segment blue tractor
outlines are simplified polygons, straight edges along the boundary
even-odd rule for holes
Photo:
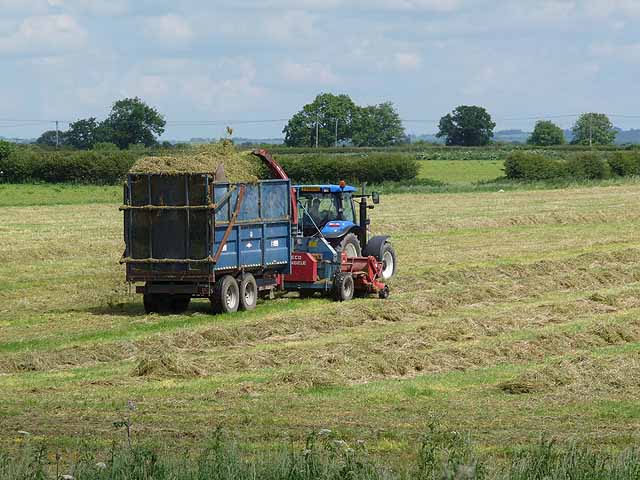
[[[294,186],[298,205],[298,234],[304,237],[322,236],[339,253],[344,252],[348,258],[374,256],[382,265],[381,281],[387,281],[395,274],[397,262],[396,254],[389,240],[389,236],[374,236],[370,238],[370,220],[367,212],[380,202],[377,192],[369,193],[357,193],[357,189],[340,181],[340,185],[304,185]]]

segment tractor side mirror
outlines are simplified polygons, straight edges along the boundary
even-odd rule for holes
[[[380,202],[380,196],[378,192],[372,192],[372,200],[373,204],[379,204]]]

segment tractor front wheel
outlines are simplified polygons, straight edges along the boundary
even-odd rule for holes
[[[396,272],[396,255],[395,251],[390,243],[386,242],[383,246],[378,260],[382,262],[383,266],[382,273],[382,280],[385,281],[389,280]]]
[[[340,272],[335,275],[334,279],[333,288],[333,296],[336,301],[348,301],[352,299],[354,294],[355,287],[353,278],[351,273]]]

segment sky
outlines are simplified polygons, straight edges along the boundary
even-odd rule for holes
[[[235,136],[255,138],[280,137],[285,121],[320,92],[345,93],[362,106],[393,101],[409,134],[435,133],[438,119],[460,104],[485,106],[501,129],[516,128],[531,130],[536,118],[551,118],[563,127],[571,127],[577,113],[592,111],[613,114],[612,123],[623,128],[640,127],[640,97],[637,86],[640,75],[640,0],[538,0],[534,1],[458,0],[238,0],[231,2],[193,0],[0,0],[0,137],[34,137],[53,126],[52,121],[66,122],[91,116],[104,118],[115,100],[136,95],[163,113],[167,121],[165,140],[223,136],[226,123],[234,127]]]

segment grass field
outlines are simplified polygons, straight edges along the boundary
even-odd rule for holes
[[[440,181],[445,183],[459,185],[492,180],[504,176],[503,165],[504,161],[478,160],[422,160],[420,163],[420,169],[418,178],[427,178]]]
[[[121,213],[117,211],[118,189],[57,190],[53,187],[7,186],[0,187],[0,410],[1,446],[15,445],[24,430],[57,446],[74,446],[80,439],[106,445],[123,436],[112,424],[122,419],[128,399],[138,405],[133,417],[134,438],[152,439],[167,444],[200,445],[218,425],[231,430],[245,445],[271,445],[304,439],[308,432],[328,428],[349,440],[365,439],[371,452],[397,462],[411,455],[416,441],[434,416],[447,428],[468,433],[481,452],[499,459],[520,446],[537,443],[541,436],[611,448],[627,447],[640,441],[640,244],[637,225],[640,218],[639,185],[469,194],[388,195],[373,213],[373,229],[391,234],[401,263],[388,300],[360,299],[341,305],[324,299],[300,300],[292,296],[261,304],[255,312],[211,316],[206,302],[195,302],[186,316],[145,315],[140,298],[129,293],[118,260],[123,250]]]

